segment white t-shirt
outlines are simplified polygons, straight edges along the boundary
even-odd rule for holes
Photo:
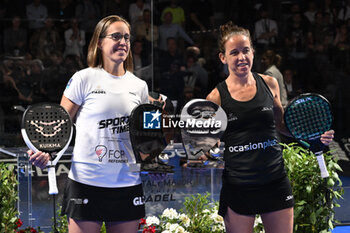
[[[76,104],[80,106],[76,116],[76,135],[69,178],[81,183],[101,187],[126,187],[142,183],[138,172],[131,172],[129,168],[129,163],[135,163],[135,158],[130,141],[128,119],[133,109],[139,104],[148,103],[148,90],[146,82],[138,78],[128,71],[121,77],[111,75],[101,68],[86,68],[74,74],[67,86],[63,95]]]

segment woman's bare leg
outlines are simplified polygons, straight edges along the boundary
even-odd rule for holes
[[[267,233],[281,233],[279,232],[288,233],[292,233],[293,231],[293,208],[286,208],[288,209],[284,209],[277,211],[261,214],[261,217],[264,225],[265,231]]]
[[[69,233],[100,233],[100,229],[102,225],[102,222],[88,221],[83,221],[75,220],[71,218],[69,218],[68,221],[68,229]]]
[[[233,210],[228,207],[227,210],[226,214],[224,218],[226,233],[252,233],[254,225],[255,217],[254,215],[242,215],[235,212]]]
[[[134,221],[116,222],[109,222],[105,223],[106,225],[106,229],[107,233],[137,233],[139,224],[139,220],[132,220]]]

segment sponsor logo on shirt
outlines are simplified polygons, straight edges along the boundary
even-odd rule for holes
[[[263,107],[261,111],[271,111],[272,109],[272,107]]]
[[[66,88],[67,89],[68,89],[70,85],[73,80],[73,78],[71,78],[68,82]]]
[[[105,93],[107,92],[102,89],[96,89],[92,91],[91,94],[107,94]]]
[[[103,145],[99,145],[95,147],[95,152],[99,160],[99,162],[102,162],[103,157],[106,155],[107,151],[107,147]]]
[[[228,122],[238,120],[238,117],[233,114],[234,113],[229,113],[227,117]]]
[[[106,94],[106,91],[99,85],[97,85],[95,89],[90,93],[92,94]]]
[[[108,128],[110,129],[112,134],[118,134],[129,131],[129,116],[123,116],[121,117],[111,118],[103,120],[101,120],[98,124],[98,129],[103,129]]]
[[[119,150],[109,149],[104,145],[99,145],[95,147],[95,153],[97,156],[99,160],[99,162],[103,162],[104,157],[106,160],[107,158],[108,163],[128,163],[128,160],[125,154],[125,151],[123,150]]]
[[[243,145],[239,145],[229,146],[228,148],[230,153],[231,152],[242,152],[256,150],[260,149],[264,149],[264,150],[268,148],[269,147],[274,146],[278,143],[276,139],[272,139],[274,140],[269,140],[262,142],[250,143]]]
[[[134,207],[135,206],[144,205],[145,203],[145,197],[143,196],[139,197],[135,197],[133,200]]]

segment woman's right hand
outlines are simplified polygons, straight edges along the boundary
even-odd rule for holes
[[[42,169],[46,168],[47,164],[50,159],[50,154],[39,151],[35,153],[31,150],[28,150],[27,152],[29,156],[30,156],[29,161],[30,162],[34,165]]]

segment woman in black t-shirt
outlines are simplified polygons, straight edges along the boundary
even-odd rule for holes
[[[290,137],[283,123],[283,110],[280,100],[278,83],[276,79],[270,76],[255,73],[251,71],[253,64],[254,53],[249,30],[236,26],[230,22],[220,27],[219,49],[220,49],[219,57],[222,62],[228,65],[229,75],[226,80],[222,82],[208,95],[207,99],[221,105],[228,117],[228,125],[223,140],[225,144],[223,182],[220,198],[219,214],[224,218],[227,233],[252,233],[256,214],[260,214],[267,233],[276,232],[293,233],[293,208],[294,202],[291,187],[284,168],[282,153],[282,149],[278,142],[277,131]],[[321,141],[327,146],[332,140],[335,131],[331,130],[324,133],[321,137]]]

